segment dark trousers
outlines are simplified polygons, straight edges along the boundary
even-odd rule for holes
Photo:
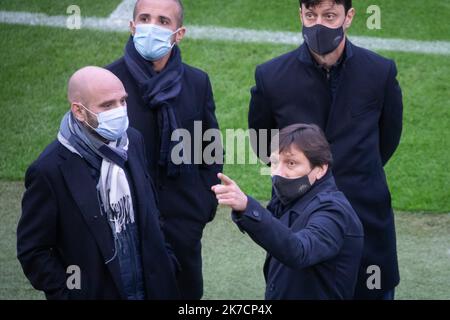
[[[180,265],[181,269],[177,276],[177,281],[181,296],[181,299],[190,300],[200,300],[203,295],[202,257],[201,252],[202,246],[201,241],[204,225],[192,225],[192,222],[179,218],[171,218],[164,221],[164,231],[167,242],[171,245]]]

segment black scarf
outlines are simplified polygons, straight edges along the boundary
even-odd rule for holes
[[[152,109],[156,110],[160,135],[160,148],[159,165],[167,168],[167,175],[172,177],[178,175],[180,171],[180,166],[173,163],[171,159],[171,151],[178,141],[171,141],[171,136],[174,130],[178,130],[179,126],[175,110],[173,103],[180,93],[182,89],[182,79],[184,72],[184,68],[182,63],[180,49],[176,45],[173,47],[171,56],[165,68],[159,73],[154,71],[151,63],[143,58],[137,51],[134,45],[133,39],[131,36],[125,48],[124,59],[127,67],[132,76],[138,84],[140,92],[144,101],[145,105]]]

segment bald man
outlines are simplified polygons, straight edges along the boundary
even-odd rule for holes
[[[76,72],[70,79],[68,86],[69,112],[63,117],[57,139],[49,145],[27,171],[25,179],[26,190],[22,203],[22,212],[17,231],[17,253],[24,272],[35,289],[43,291],[48,299],[122,299],[131,300],[154,299],[175,299],[179,297],[176,282],[177,261],[166,244],[161,229],[151,180],[146,167],[146,159],[142,137],[136,130],[129,128],[126,102],[127,94],[121,81],[113,74],[105,69],[94,67],[86,67]]]
[[[180,0],[140,0],[136,3],[133,20],[130,24],[131,35],[125,48],[124,56],[107,67],[122,80],[129,95],[128,102],[128,110],[131,126],[143,133],[147,154],[149,171],[155,182],[159,199],[159,207],[164,223],[164,232],[181,265],[181,271],[177,277],[182,297],[186,299],[201,299],[203,292],[201,242],[203,230],[206,224],[214,218],[218,202],[210,188],[219,182],[216,174],[222,171],[221,147],[217,148],[213,161],[203,161],[205,147],[209,144],[202,141],[204,132],[210,129],[219,129],[215,114],[215,106],[209,77],[206,73],[182,62],[180,45],[187,29],[183,26],[183,7]],[[190,154],[191,158],[179,165],[170,157],[179,141],[172,141],[172,133],[178,129],[187,130],[190,134],[192,150],[184,150],[183,156]],[[213,143],[220,146],[220,142],[213,139]]]

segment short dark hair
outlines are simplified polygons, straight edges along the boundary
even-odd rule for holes
[[[180,27],[183,25],[184,21],[184,7],[181,0],[171,0],[174,1],[179,6],[178,25]],[[133,14],[133,20],[136,20],[137,15],[137,11],[138,3],[142,0],[137,0],[134,7]]]
[[[317,125],[311,124],[294,124],[282,129],[274,139],[274,144],[278,139],[279,145],[277,146],[272,143],[272,152],[277,151],[280,153],[290,150],[293,146],[302,151],[311,164],[313,168],[318,166],[327,165],[331,167],[333,163],[333,159],[330,146],[322,130]]]
[[[314,7],[318,5],[325,0],[298,0],[301,8],[303,3],[308,10],[310,7]],[[336,4],[340,4],[344,5],[345,11],[346,14],[352,7],[352,0],[333,0]]]

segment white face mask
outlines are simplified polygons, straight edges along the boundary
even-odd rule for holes
[[[87,108],[84,105],[80,104],[83,108],[92,114],[97,117],[98,123],[98,127],[94,128],[86,121],[85,123],[92,129],[98,133],[102,137],[109,141],[113,141],[117,140],[122,137],[128,128],[129,124],[129,120],[127,114],[127,108],[122,106],[106,111],[97,114],[91,111]]]
[[[169,53],[175,44],[175,41],[172,45],[171,38],[173,34],[177,33],[180,29],[173,32],[169,29],[161,27],[157,25],[151,24],[137,24],[136,27],[135,34],[133,40],[135,47],[139,54],[145,59],[153,62],[159,60]]]

